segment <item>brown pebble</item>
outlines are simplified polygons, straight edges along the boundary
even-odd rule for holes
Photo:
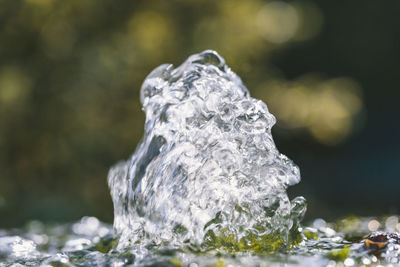
[[[374,233],[376,234],[371,234],[365,241],[365,245],[367,248],[374,249],[381,249],[387,246],[389,242],[389,237],[387,234],[383,233]]]

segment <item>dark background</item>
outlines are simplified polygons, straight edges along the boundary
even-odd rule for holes
[[[179,0],[125,1],[0,0],[0,227],[19,226],[32,219],[47,221],[72,221],[91,214],[112,223],[113,209],[106,182],[108,169],[117,162],[129,157],[142,135],[144,118],[139,101],[140,84],[155,66],[168,62],[178,65],[189,55],[207,49],[215,49],[225,58],[228,64],[244,81],[252,95],[265,101],[278,120],[273,132],[278,149],[299,164],[302,174],[302,183],[289,189],[290,196],[303,195],[309,202],[307,218],[323,217],[329,220],[350,214],[375,216],[398,212],[400,207],[399,180],[399,109],[400,4],[398,0],[374,1],[289,1]]]

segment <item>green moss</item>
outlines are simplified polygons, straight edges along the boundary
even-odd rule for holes
[[[209,267],[224,267],[226,266],[224,262],[224,261],[221,260],[221,259],[217,259],[219,260],[214,264],[206,266]]]
[[[184,226],[180,224],[176,224],[173,229],[173,232],[178,235],[183,235],[187,233],[189,231]]]
[[[112,236],[108,236],[104,237],[89,250],[98,251],[102,253],[108,253],[111,249],[115,248],[118,244],[118,239],[117,239]]]
[[[357,231],[360,227],[361,222],[360,218],[359,218],[355,216],[350,216],[348,217],[343,219],[337,222],[337,229],[335,229],[339,232],[342,232],[346,234],[351,233],[357,232]]]
[[[66,267],[70,266],[70,265],[63,263],[55,261],[53,262],[51,262],[48,264],[54,267]]]
[[[241,252],[247,251],[250,252],[254,252],[258,254],[262,254],[275,252],[284,248],[286,243],[283,239],[282,236],[277,233],[272,233],[268,234],[260,235],[250,232],[239,240],[238,241],[237,236],[227,229],[222,229],[218,236],[211,230],[208,231],[205,237],[204,242],[202,247],[207,250],[220,249],[230,253]]]
[[[173,266],[178,267],[179,267],[183,266],[181,260],[179,258],[175,257],[171,259],[170,262]]]
[[[342,249],[338,250],[336,250],[332,251],[326,254],[326,257],[333,260],[338,261],[344,261],[349,256],[350,250],[349,246],[347,246]]]
[[[318,233],[316,229],[310,228],[305,228],[303,232],[304,236],[309,240],[317,240],[318,238]]]

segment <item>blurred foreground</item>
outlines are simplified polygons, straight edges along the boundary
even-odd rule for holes
[[[230,242],[228,235],[218,243],[214,239],[213,248],[206,251],[197,251],[190,247],[175,248],[164,244],[155,244],[149,248],[149,252],[146,256],[134,254],[130,248],[120,252],[117,248],[118,240],[111,235],[111,226],[103,223],[94,217],[84,217],[79,221],[71,224],[55,225],[43,224],[34,220],[23,228],[6,231],[0,231],[0,261],[6,265],[19,264],[30,266],[44,265],[59,266],[123,266],[127,265],[150,266],[169,266],[173,267],[188,266],[280,266],[284,263],[288,266],[396,266],[400,260],[400,236],[392,231],[399,231],[399,218],[395,216],[379,218],[349,217],[329,224],[322,219],[315,219],[312,224],[300,229],[301,233],[297,245],[278,250],[257,250],[256,246],[250,251],[235,247],[226,247]]]

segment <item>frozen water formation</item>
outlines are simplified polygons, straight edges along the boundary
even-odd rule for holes
[[[174,247],[189,246],[203,250],[220,247],[233,250],[262,249],[284,246],[291,242],[291,237],[306,209],[305,199],[299,196],[290,202],[286,193],[286,188],[300,181],[299,169],[292,161],[276,149],[271,133],[275,118],[262,101],[252,98],[240,79],[225,63],[224,59],[215,52],[208,50],[191,56],[180,66],[176,68],[169,64],[161,65],[149,74],[141,87],[141,103],[146,114],[145,131],[143,139],[130,159],[115,166],[109,171],[108,180],[114,205],[114,229],[121,236],[119,246],[165,245]]]

